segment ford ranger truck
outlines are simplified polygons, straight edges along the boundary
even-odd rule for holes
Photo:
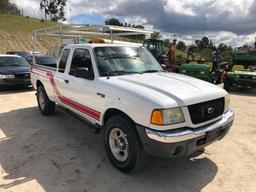
[[[234,115],[229,105],[229,96],[225,90],[202,80],[179,74],[165,72],[160,65],[149,52],[146,48],[138,46],[105,44],[81,44],[64,46],[57,68],[35,65],[31,65],[31,79],[36,92],[39,110],[44,115],[54,115],[56,105],[68,110],[104,131],[104,143],[107,154],[112,164],[122,172],[129,172],[141,169],[149,155],[164,158],[180,157],[190,155],[212,143],[223,138],[232,126]]]

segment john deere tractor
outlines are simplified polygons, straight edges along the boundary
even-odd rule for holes
[[[160,64],[165,64],[166,62],[167,57],[164,53],[164,44],[163,40],[153,39],[145,39],[143,43],[143,46],[147,48]]]
[[[231,87],[238,86],[256,88],[256,49],[250,48],[236,48],[234,52],[233,59],[233,64],[230,72],[226,73],[224,77],[224,89],[228,90],[229,91]]]
[[[164,66],[165,70],[171,72],[178,72],[180,65],[176,64],[176,62],[170,62],[167,56],[164,52],[164,40],[154,39],[150,38],[152,39],[145,39],[143,45],[143,46],[147,48],[159,63],[163,66]],[[176,50],[176,45],[175,48]]]
[[[202,58],[200,49],[197,47],[193,46],[188,49],[187,59],[187,63],[181,65],[179,71],[179,73],[197,78],[216,84],[218,84],[222,82],[223,77],[225,70],[227,70],[228,63],[226,62],[221,62],[221,58],[219,53],[218,50],[212,50],[211,60],[206,60]]]

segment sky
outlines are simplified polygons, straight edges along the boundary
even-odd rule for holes
[[[164,38],[173,38],[173,34],[177,35],[176,37],[188,43],[193,43],[196,39],[200,39],[204,36],[209,37],[215,44],[224,43],[235,47],[247,44],[252,46],[255,40],[256,34],[256,0],[138,0],[134,1],[128,0],[67,0],[66,15],[68,23],[103,24],[106,18],[119,17],[121,21],[136,24],[142,24],[151,29],[162,32]],[[43,18],[43,14],[39,8],[40,0],[10,0],[14,3],[21,9],[23,9],[24,15],[28,15],[34,17]]]

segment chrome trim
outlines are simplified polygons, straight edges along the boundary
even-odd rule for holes
[[[183,130],[179,132],[161,132],[146,128],[145,130],[147,135],[150,139],[164,143],[173,143],[180,142],[184,141],[203,136],[207,133],[206,132],[210,131],[224,127],[230,123],[234,120],[234,112],[230,110],[229,111],[224,114],[223,113],[222,119],[216,122],[209,125],[203,126],[199,128],[195,128],[195,130],[190,129],[186,130]]]

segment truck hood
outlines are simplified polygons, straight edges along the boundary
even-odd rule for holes
[[[105,80],[106,82],[126,90],[128,94],[131,92],[142,97],[150,99],[165,106],[169,99],[175,100],[179,106],[185,106],[206,101],[211,100],[218,98],[223,97],[227,94],[226,91],[219,87],[201,80],[180,74],[160,72],[158,73],[150,73],[142,74],[128,75],[116,77],[111,77]]]

